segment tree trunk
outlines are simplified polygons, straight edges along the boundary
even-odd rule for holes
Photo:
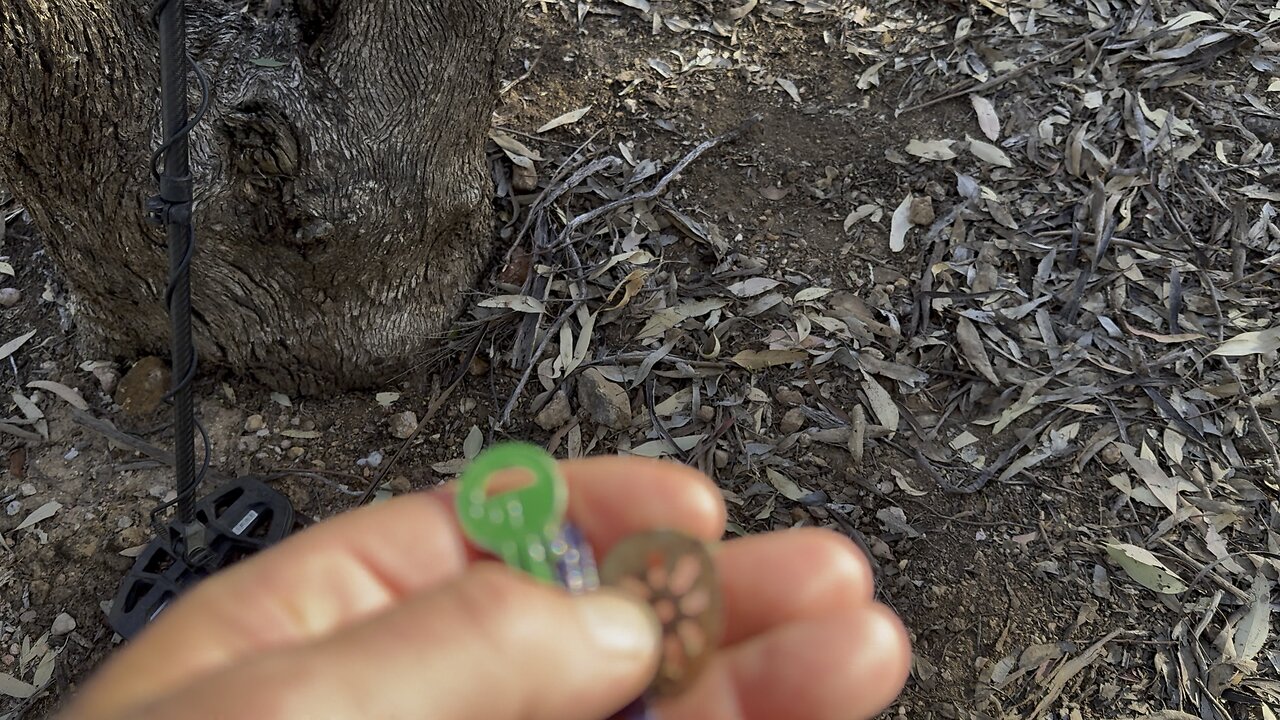
[[[191,53],[210,76],[212,100],[208,115],[191,135],[197,247],[192,273],[196,341],[202,368],[220,365],[290,393],[371,386],[415,363],[429,337],[445,329],[490,255],[493,192],[482,149],[497,96],[498,65],[516,0],[246,0],[187,2]],[[25,205],[67,283],[78,333],[95,357],[167,354],[168,316],[162,299],[168,272],[163,230],[144,221],[143,202],[157,191],[148,162],[158,142],[158,35],[148,15],[151,0],[0,0],[0,181]],[[199,103],[193,79],[192,113]]]

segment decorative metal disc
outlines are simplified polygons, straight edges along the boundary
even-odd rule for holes
[[[712,559],[704,543],[681,533],[663,530],[637,534],[623,539],[609,554],[600,568],[601,584],[621,589],[645,600],[654,610],[663,626],[663,644],[659,671],[649,691],[658,698],[680,694],[693,684],[708,664],[721,639],[723,614],[719,584]]]

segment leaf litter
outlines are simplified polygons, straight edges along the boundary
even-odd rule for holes
[[[1276,218],[1276,115],[1265,76],[1249,69],[1224,87],[1209,70],[1224,57],[1269,67],[1280,46],[1266,35],[1278,13],[1264,2],[1243,2],[1208,13],[1192,5],[1103,0],[1062,4],[1009,0],[932,7],[782,0],[755,1],[715,13],[676,3],[557,4],[568,18],[635,13],[657,33],[716,40],[685,59],[650,59],[648,72],[620,75],[635,86],[663,87],[698,72],[738,69],[797,104],[811,103],[799,77],[765,72],[748,53],[726,50],[768,24],[816,33],[831,52],[862,64],[853,84],[863,92],[895,82],[900,117],[956,100],[967,105],[972,131],[921,137],[883,151],[903,176],[951,180],[915,182],[889,197],[851,191],[840,217],[852,240],[875,238],[902,269],[894,295],[862,290],[853,275],[818,283],[749,256],[709,218],[695,218],[665,195],[680,166],[729,149],[738,134],[707,138],[679,161],[645,159],[635,145],[524,148],[555,170],[526,201],[506,212],[507,267],[527,268],[493,294],[526,297],[546,310],[519,318],[477,309],[469,336],[508,350],[506,364],[525,377],[494,423],[503,428],[518,403],[541,409],[588,366],[633,392],[633,428],[608,439],[621,452],[673,457],[733,478],[728,501],[754,518],[776,516],[788,502],[808,506],[824,467],[791,436],[771,435],[787,407],[814,430],[805,441],[843,448],[859,467],[869,446],[903,453],[929,482],[900,480],[876,492],[975,494],[990,483],[1025,484],[1065,474],[1104,472],[1106,493],[1126,503],[1107,512],[1118,529],[1090,528],[1093,551],[1054,552],[1036,566],[1051,574],[1081,571],[1096,594],[1128,593],[1128,609],[1172,640],[1147,652],[1158,667],[1177,663],[1181,674],[1154,674],[1151,689],[1206,718],[1225,718],[1219,662],[1238,663],[1228,696],[1280,703],[1280,688],[1239,657],[1275,643],[1258,594],[1276,582],[1280,485],[1274,418],[1280,411],[1279,337],[1271,322],[1280,234]],[[1117,696],[1107,684],[1084,690],[1129,640],[1128,632],[1101,632],[1083,654],[1060,653],[1047,676],[1007,674],[992,693],[994,657],[971,698],[974,710],[1003,717],[1043,713],[1064,697]],[[902,540],[923,538],[902,506],[878,512],[881,527]],[[805,187],[786,183],[759,191],[780,203]],[[1224,583],[1231,588],[1208,615],[1205,604]],[[1208,626],[1191,635],[1184,626],[1203,614]],[[672,263],[691,263],[701,271],[677,276]],[[825,502],[832,523],[849,508]],[[1240,640],[1214,645],[1215,631]],[[645,263],[618,259],[640,249]]]

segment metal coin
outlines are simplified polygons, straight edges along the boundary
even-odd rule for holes
[[[679,694],[692,686],[708,664],[722,637],[723,611],[719,585],[712,559],[704,542],[674,531],[661,530],[633,535],[621,541],[608,555],[600,568],[601,583],[631,593],[647,602],[654,610],[662,624],[663,638],[660,668],[649,692],[656,697],[667,697]]]

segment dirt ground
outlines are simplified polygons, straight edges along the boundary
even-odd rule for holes
[[[1062,455],[968,493],[948,492],[942,483],[958,465],[917,460],[914,446],[884,435],[867,440],[861,464],[850,461],[851,448],[777,429],[797,402],[821,410],[825,400],[848,413],[865,400],[860,372],[828,367],[818,395],[794,372],[775,366],[744,379],[766,396],[752,411],[759,424],[744,445],[787,442],[779,468],[807,490],[826,493],[822,502],[794,502],[745,455],[708,464],[729,499],[737,533],[806,524],[828,526],[856,537],[875,557],[879,596],[901,614],[911,631],[917,659],[908,689],[884,717],[965,718],[1272,717],[1280,659],[1275,639],[1265,634],[1251,673],[1227,662],[1214,663],[1212,699],[1189,705],[1173,688],[1202,681],[1177,651],[1189,631],[1176,602],[1136,584],[1101,548],[1115,539],[1140,543],[1168,532],[1161,516],[1119,488],[1125,462],[1108,452],[1083,466]],[[549,156],[586,142],[661,161],[664,173],[695,145],[760,114],[762,119],[739,140],[711,149],[670,185],[665,199],[700,221],[713,222],[737,253],[761,259],[775,274],[909,308],[913,283],[935,262],[922,246],[889,252],[890,216],[907,191],[940,198],[956,186],[956,173],[935,164],[921,169],[887,159],[917,139],[981,137],[983,130],[967,96],[895,118],[917,69],[885,67],[880,85],[862,82],[877,58],[833,51],[830,36],[849,30],[818,11],[776,14],[777,23],[749,13],[733,38],[655,29],[639,3],[569,4],[529,3],[504,74],[508,84],[495,123]],[[148,512],[168,491],[171,476],[151,458],[120,447],[76,421],[68,403],[37,389],[49,439],[28,443],[0,433],[0,631],[0,671],[27,682],[51,655],[47,690],[25,700],[0,694],[0,719],[44,718],[117,646],[102,611],[148,533]],[[390,416],[412,409],[420,418],[464,356],[452,350],[385,389],[400,395],[386,406],[370,393],[282,401],[268,388],[229,378],[204,376],[197,385],[198,410],[211,436],[214,469],[227,476],[299,471],[278,481],[300,512],[318,520],[347,509],[405,443],[391,435]],[[34,329],[34,337],[0,367],[7,396],[33,380],[55,380],[79,391],[92,414],[163,448],[170,442],[162,414],[133,418],[122,411],[117,379],[131,363],[76,355],[73,320],[33,228],[15,215],[0,248],[22,300],[0,313],[0,343]],[[399,493],[443,482],[477,426],[487,439],[519,438],[572,446],[565,431],[539,427],[528,391],[501,432],[490,429],[520,376],[485,344],[471,372],[395,461],[387,489]],[[955,422],[997,415],[1019,398],[1016,391],[942,403],[977,374],[967,367],[931,369],[926,391],[901,400],[922,418],[955,412]],[[1249,531],[1260,577],[1275,577],[1277,487],[1241,465],[1257,495],[1235,486],[1235,499],[1261,509]],[[1023,440],[1038,444],[1043,415],[1032,411],[999,436],[979,434],[974,450],[992,459]],[[926,27],[985,9],[889,3]],[[583,423],[577,447],[599,453],[635,446],[627,433],[591,429]],[[851,211],[871,201],[884,208],[878,223],[845,227]],[[1180,544],[1164,557],[1189,581],[1200,567]],[[590,113],[559,131],[535,133],[549,119],[589,105]],[[1249,608],[1218,609],[1196,596],[1191,625],[1205,612],[1239,621]],[[61,504],[53,516],[18,531],[18,524],[51,500]],[[698,16],[701,3],[654,3],[689,16]],[[706,248],[682,239],[671,247],[696,260]],[[697,68],[698,49],[729,66]],[[655,82],[655,59],[677,69]],[[1241,445],[1241,453],[1256,464],[1265,450]],[[318,438],[290,438],[287,430],[319,431]],[[776,78],[793,83],[800,102]],[[1231,587],[1250,593],[1247,578]],[[1087,425],[1076,444],[1089,445]]]

